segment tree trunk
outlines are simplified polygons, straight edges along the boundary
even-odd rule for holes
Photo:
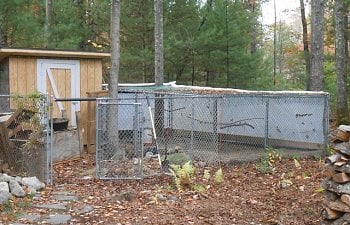
[[[163,5],[162,0],[154,0],[155,25],[155,82],[157,86],[159,86],[163,85],[164,79],[164,67],[163,46]]]
[[[337,124],[349,124],[349,113],[347,101],[346,86],[346,66],[347,64],[345,47],[345,34],[344,11],[345,13],[343,0],[335,0],[335,7],[334,11],[335,17],[336,49],[336,63],[337,85]]]
[[[112,0],[111,11],[111,67],[109,77],[109,97],[113,98],[117,98],[118,94],[118,80],[119,76],[120,56],[120,0]]]
[[[52,0],[46,0],[45,3],[45,42],[44,47],[47,48],[50,40],[51,21],[52,15]]]
[[[303,34],[303,46],[304,56],[306,68],[306,72],[307,84],[306,89],[309,90],[310,88],[309,80],[310,74],[310,64],[309,49],[308,38],[307,23],[305,13],[305,9],[304,0],[300,0],[301,17]]]
[[[324,30],[324,0],[312,0],[311,3],[311,58],[310,67],[309,90],[314,91],[323,91],[324,89]]]
[[[119,75],[120,53],[120,0],[112,0],[111,3],[111,64],[111,68],[110,70],[108,87],[109,91],[109,98],[116,99],[118,96],[118,81]],[[124,158],[125,154],[124,150],[119,147],[119,141],[118,116],[118,102],[115,100],[111,100],[111,103],[108,108],[107,117],[107,128],[108,140],[107,141],[113,155],[113,159],[119,159]]]

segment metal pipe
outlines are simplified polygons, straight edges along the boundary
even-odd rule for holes
[[[55,98],[54,101],[58,102],[71,101],[96,101],[97,98]]]

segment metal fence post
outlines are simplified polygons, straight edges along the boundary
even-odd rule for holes
[[[323,121],[323,125],[324,143],[324,152],[327,153],[328,144],[328,140],[329,124],[329,94],[325,94],[324,97],[324,104]]]
[[[191,115],[192,113],[191,118],[191,128],[190,135],[191,133],[190,142],[190,150],[189,150],[191,161],[193,161],[194,157],[193,155],[194,149],[193,150],[194,146],[194,128],[195,130],[194,125],[195,121],[194,120],[195,109],[193,98],[192,101],[192,110]]]
[[[266,103],[265,120],[265,133],[264,137],[265,135],[264,142],[264,149],[266,149],[268,145],[269,128],[269,102],[270,98],[267,96],[263,96],[263,99],[266,98]]]

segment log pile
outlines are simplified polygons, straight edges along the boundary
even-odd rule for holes
[[[325,159],[326,179],[322,182],[322,186],[325,190],[325,206],[321,213],[323,220],[323,225],[331,225],[350,224],[350,146],[349,142],[350,132],[350,126],[340,126],[336,132],[333,138],[333,144],[332,149],[334,150],[334,154],[330,156]]]

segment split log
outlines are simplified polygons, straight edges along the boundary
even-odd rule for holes
[[[333,181],[327,180],[325,180],[321,182],[321,186],[325,189],[330,191],[335,192],[339,194],[350,194],[350,183],[340,184],[337,183]]]
[[[340,141],[347,142],[349,141],[350,135],[348,132],[341,130],[338,129],[336,135],[336,140]]]
[[[334,154],[330,156],[325,159],[325,163],[328,164],[332,164],[338,161],[339,159],[340,161],[341,155],[339,154]]]
[[[325,208],[321,211],[321,214],[323,219],[334,220],[339,218],[344,215],[344,212],[340,212],[335,210],[333,210],[327,207]]]
[[[350,175],[350,165],[346,164],[344,165],[339,167],[335,166],[334,167],[335,171],[344,172],[345,173],[349,173]]]
[[[350,195],[346,194],[341,195],[341,198],[340,198],[342,202],[349,206],[350,208]]]
[[[348,125],[339,125],[338,130],[341,130],[346,132],[350,132],[350,126]]]
[[[326,200],[331,201],[336,201],[339,197],[340,196],[336,193],[331,191],[326,190],[325,192],[324,190],[324,195]]]
[[[326,202],[327,207],[331,209],[331,210],[335,210],[336,211],[350,213],[350,207],[344,203],[340,200],[339,199],[333,202],[329,201],[330,202]]]
[[[341,172],[343,173],[337,173],[332,176],[333,181],[334,181],[341,184],[345,183],[350,181],[350,175],[346,174],[348,173]]]
[[[331,180],[334,175],[336,174],[337,170],[336,171],[336,166],[332,165],[333,164],[329,164],[325,166],[325,170],[324,175],[327,179]]]
[[[339,162],[335,162],[334,165],[340,167],[348,163],[346,162],[348,161],[337,161]]]
[[[336,144],[333,149],[337,152],[341,153],[347,156],[350,156],[350,146],[348,142],[344,142],[342,143]]]
[[[335,220],[334,220],[330,223],[328,224],[335,225],[343,225],[350,224],[350,213],[345,213],[343,216]]]

